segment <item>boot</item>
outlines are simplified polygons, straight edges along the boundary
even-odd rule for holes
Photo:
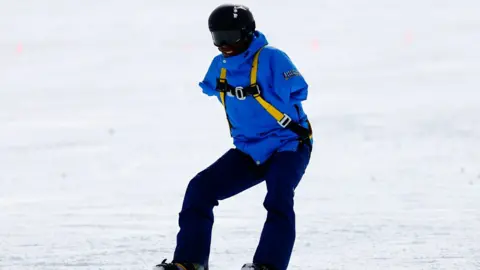
[[[241,269],[242,270],[273,270],[273,268],[270,268],[264,265],[252,263],[247,263],[246,265],[245,263]]]
[[[190,263],[185,263],[175,262],[167,263],[165,258],[161,264],[156,265],[153,269],[154,270],[204,270],[206,269],[202,266],[198,264]]]

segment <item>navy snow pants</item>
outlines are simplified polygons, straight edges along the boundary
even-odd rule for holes
[[[214,221],[213,208],[218,205],[219,201],[235,195],[264,181],[266,182],[267,192],[264,202],[264,206],[267,211],[267,216],[256,251],[252,262],[269,265],[276,270],[286,270],[289,262],[296,237],[294,203],[294,190],[299,183],[310,160],[311,146],[307,144],[301,144],[296,151],[275,152],[268,161],[261,165],[256,165],[248,155],[236,149],[231,149],[210,166],[195,176],[188,185],[179,217],[179,225],[180,229],[177,236],[177,244],[174,255],[174,261],[199,263],[208,267],[208,260],[210,252],[212,229]]]

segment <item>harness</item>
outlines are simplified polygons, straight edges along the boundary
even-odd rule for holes
[[[250,76],[250,85],[246,87],[234,87],[227,83],[226,76],[227,72],[226,68],[221,68],[220,76],[217,80],[216,90],[220,92],[220,99],[225,109],[226,117],[231,130],[232,126],[227,113],[225,95],[234,96],[239,100],[243,100],[250,96],[252,96],[277,122],[282,128],[286,128],[297,134],[299,136],[299,140],[303,142],[310,142],[312,135],[312,130],[310,122],[307,119],[308,129],[293,121],[290,116],[280,111],[264,99],[261,95],[261,88],[257,81],[258,61],[260,53],[263,49],[263,47],[255,53]]]

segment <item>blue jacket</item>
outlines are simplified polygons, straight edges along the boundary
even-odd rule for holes
[[[226,81],[231,85],[235,87],[239,86],[246,87],[250,85],[250,74],[255,53],[261,48],[266,46],[260,53],[258,66],[257,81],[261,88],[261,94],[264,99],[282,112],[288,114],[292,119],[303,126],[308,128],[307,116],[303,110],[301,102],[307,99],[308,85],[288,56],[281,50],[268,45],[266,37],[261,32],[256,31],[253,41],[245,53],[226,58],[221,54],[217,55],[213,60],[207,72],[203,81],[199,83],[204,93],[210,96],[216,96],[221,103],[220,94],[215,88],[222,67],[226,68],[227,72]],[[231,133],[235,147],[248,154],[259,164],[264,162],[276,151],[295,151],[299,144],[297,135],[291,131],[280,126],[276,120],[250,95],[243,101],[234,96],[225,95],[225,102],[228,117],[232,126]]]

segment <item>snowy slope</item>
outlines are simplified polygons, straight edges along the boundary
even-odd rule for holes
[[[177,230],[177,216],[188,180],[231,146],[223,110],[216,100],[203,96],[198,85],[216,52],[205,24],[209,13],[220,1],[66,1],[0,0],[0,269],[149,269],[164,258],[171,258]],[[311,164],[296,193],[297,239],[290,269],[345,269],[349,270],[398,269],[480,269],[480,15],[480,2],[475,0],[441,1],[426,0],[384,1],[293,1],[250,0],[242,2],[252,8],[258,25],[272,44],[284,50],[290,55],[310,84],[310,95],[305,107],[314,127],[316,142]],[[251,259],[265,215],[262,205],[265,187],[261,185],[223,202],[217,207],[210,269],[235,270]]]

